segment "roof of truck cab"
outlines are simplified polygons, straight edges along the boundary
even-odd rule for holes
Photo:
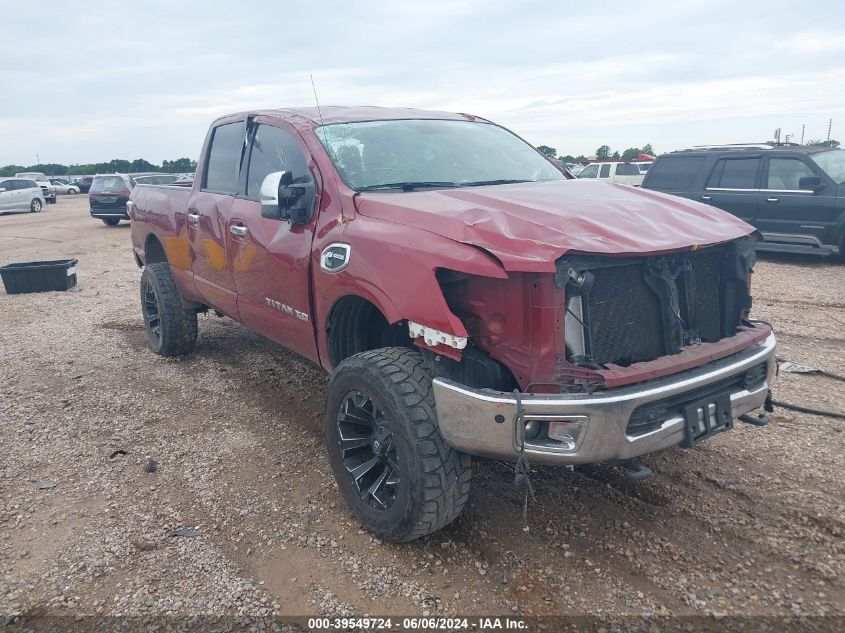
[[[272,116],[291,121],[306,119],[315,125],[385,120],[434,119],[476,121],[488,122],[483,118],[468,114],[410,108],[385,107],[373,106],[322,106],[321,108],[311,107],[276,109],[263,110],[240,113],[255,115]],[[227,118],[235,115],[227,115]]]

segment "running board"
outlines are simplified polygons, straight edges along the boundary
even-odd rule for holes
[[[822,257],[826,257],[836,253],[838,249],[828,246],[816,246],[771,242],[759,241],[756,247],[756,251],[777,252],[799,254],[808,254]]]

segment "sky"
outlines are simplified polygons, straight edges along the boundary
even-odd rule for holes
[[[595,2],[468,0],[325,0],[321,2],[251,1],[97,1],[15,3],[2,0],[0,31],[0,164],[79,163],[141,158],[154,162],[186,156],[196,159],[209,123],[217,116],[241,110],[315,105],[309,75],[313,75],[320,104],[403,106],[472,113],[501,123],[536,145],[551,145],[561,154],[592,154],[603,143],[615,150],[651,143],[658,153],[699,144],[768,141],[778,127],[798,141],[806,123],[805,139],[828,137],[828,119],[833,119],[832,137],[845,142],[845,1],[833,0],[806,2],[716,0]]]

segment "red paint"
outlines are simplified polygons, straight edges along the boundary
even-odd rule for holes
[[[568,251],[614,256],[663,253],[724,242],[753,232],[753,227],[712,207],[638,188],[579,180],[409,192],[355,193],[341,181],[313,130],[321,125],[316,108],[237,113],[215,123],[241,121],[248,115],[294,133],[307,157],[316,186],[316,211],[310,224],[295,226],[261,217],[259,203],[199,190],[206,152],[203,148],[192,190],[141,186],[133,191],[132,234],[136,255],[145,262],[147,237],[151,234],[174,251],[185,250],[185,265],[173,264],[174,276],[183,296],[218,309],[330,370],[327,349],[327,323],[332,307],[344,296],[355,295],[373,302],[391,323],[412,320],[471,340],[510,369],[524,390],[553,391],[576,380],[610,387],[681,371],[749,347],[765,337],[764,327],[746,330],[719,343],[698,345],[648,363],[594,371],[566,364],[563,346],[563,294],[553,283],[554,262]],[[401,109],[327,107],[322,110],[323,123],[414,118],[485,121],[468,115]],[[320,251],[335,241],[352,245],[350,265],[338,274],[319,269]],[[266,304],[267,296],[309,316],[305,322]],[[439,268],[464,274],[465,279],[442,287],[436,276]],[[189,228],[186,222],[186,212],[200,214],[199,228]],[[233,236],[231,225],[248,227],[247,237]],[[460,352],[438,346],[435,350],[457,358]]]

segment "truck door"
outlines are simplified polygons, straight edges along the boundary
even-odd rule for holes
[[[751,224],[755,224],[758,205],[758,183],[762,158],[762,154],[720,158],[716,163],[707,181],[704,191],[700,197],[702,201],[722,209]]]
[[[826,234],[833,222],[836,190],[825,174],[812,165],[810,161],[798,156],[770,156],[767,161],[766,178],[759,194],[759,209],[756,225],[768,241],[785,242],[816,247],[822,244]],[[802,177],[820,177],[824,187],[802,189],[799,184]]]
[[[262,217],[259,195],[263,180],[270,173],[283,171],[291,172],[294,182],[313,181],[319,194],[320,180],[316,167],[311,163],[307,149],[295,130],[274,119],[256,117],[252,122],[242,185],[244,194],[235,199],[228,236],[234,253],[234,271],[241,321],[250,328],[312,360],[318,360],[310,297],[310,261],[316,212],[308,223],[293,225],[288,221]]]
[[[236,319],[238,315],[233,268],[234,253],[228,237],[234,197],[239,192],[240,165],[245,145],[245,122],[241,120],[221,124],[213,129],[207,148],[199,186],[189,200],[187,214],[190,255],[196,290],[210,306]]]

